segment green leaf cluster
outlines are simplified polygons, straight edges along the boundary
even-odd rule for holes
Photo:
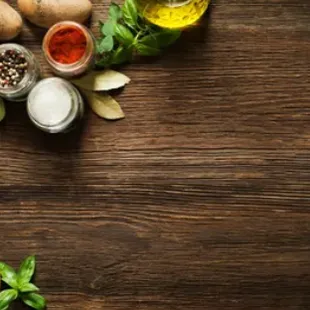
[[[164,29],[148,23],[143,17],[139,11],[135,0],[125,0],[124,4],[122,7],[112,2],[109,9],[109,16],[106,22],[100,22],[100,28],[101,36],[97,41],[97,61],[96,63],[97,67],[108,67],[112,65],[117,65],[132,61],[132,59],[134,54],[145,56],[158,56],[163,50],[163,49],[174,43],[181,36],[181,31],[177,30]]]
[[[38,294],[39,288],[30,282],[34,274],[36,265],[35,256],[29,256],[22,262],[17,273],[11,266],[10,266],[0,261],[0,270],[1,280],[12,288],[7,289],[0,292],[0,310],[7,310],[12,302],[18,298],[21,298],[24,303],[33,308],[39,310],[43,310],[46,306],[46,302],[43,296]]]

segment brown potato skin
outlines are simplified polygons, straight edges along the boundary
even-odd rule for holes
[[[88,0],[18,0],[18,6],[21,12],[29,21],[38,26],[45,28],[49,28],[55,24],[59,22],[68,20],[73,21],[80,23],[84,23],[90,16],[92,11],[92,3]]]
[[[5,2],[0,0],[0,41],[8,41],[13,39],[18,36],[21,31],[23,23],[22,19],[19,13],[15,10],[8,4]]]

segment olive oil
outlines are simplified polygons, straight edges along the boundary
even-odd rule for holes
[[[210,2],[210,0],[138,0],[139,5],[144,16],[148,20],[152,23],[157,25],[161,27],[170,28],[183,28],[195,24],[202,16],[207,9]]]

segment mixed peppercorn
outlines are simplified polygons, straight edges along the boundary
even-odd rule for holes
[[[15,87],[21,82],[25,75],[28,69],[28,63],[23,53],[19,51],[11,49],[13,50],[7,50],[0,54],[0,87],[6,88],[11,87]]]

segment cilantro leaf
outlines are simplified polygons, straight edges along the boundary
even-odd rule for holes
[[[110,35],[108,35],[100,41],[98,42],[97,46],[97,50],[99,54],[101,54],[105,52],[109,52],[113,49],[114,45],[114,41],[112,36]]]
[[[103,36],[110,36],[108,35],[114,36],[114,28],[115,22],[112,20],[108,20],[106,23],[102,24],[100,29]]]
[[[119,5],[113,2],[112,2],[109,8],[109,15],[110,19],[114,21],[118,21],[122,16],[122,10]]]

